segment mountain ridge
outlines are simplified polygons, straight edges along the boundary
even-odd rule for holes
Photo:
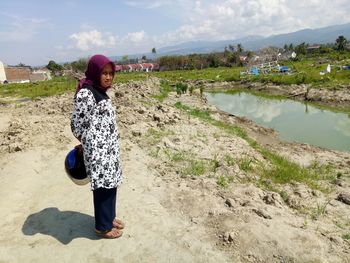
[[[307,28],[288,33],[272,35],[265,37],[257,35],[252,35],[238,39],[230,40],[211,41],[201,40],[184,42],[179,44],[158,48],[156,56],[150,52],[127,55],[130,58],[140,58],[144,55],[147,57],[152,58],[169,55],[186,55],[196,53],[202,53],[219,52],[224,50],[224,48],[233,45],[241,44],[245,50],[255,51],[268,46],[282,47],[286,44],[290,44],[297,45],[303,43],[303,42],[311,44],[322,44],[335,43],[337,37],[341,35],[350,40],[350,23],[345,23],[347,24],[333,25],[316,29]],[[116,60],[120,60],[123,56],[114,56],[110,58]]]

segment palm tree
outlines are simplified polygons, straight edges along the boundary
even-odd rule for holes
[[[237,50],[240,55],[243,51],[243,47],[242,44],[238,43],[240,44],[237,44]]]
[[[234,45],[229,45],[229,47],[228,47],[231,52],[234,52],[235,50],[235,49]]]
[[[346,47],[347,41],[347,39],[343,36],[342,35],[340,36],[336,39],[336,49],[339,51],[344,51]]]

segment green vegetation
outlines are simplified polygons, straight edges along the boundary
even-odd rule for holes
[[[150,72],[146,73],[142,72],[124,73],[118,73],[115,81],[122,83],[137,80],[144,80],[151,76],[167,80],[172,83],[176,83],[179,81],[202,80],[218,82],[226,81],[230,82],[234,81],[253,82],[270,83],[278,85],[305,84],[311,84],[314,88],[325,87],[332,88],[350,84],[350,70],[345,70],[341,67],[350,64],[350,57],[340,61],[328,59],[322,62],[317,58],[305,58],[299,61],[290,61],[280,62],[281,65],[288,66],[291,70],[290,74],[274,72],[274,73],[256,76],[254,75],[245,75],[241,76],[240,72],[248,70],[247,68],[241,67],[223,67],[188,70],[179,70],[156,72]],[[320,72],[325,70],[329,63],[333,64],[331,73],[320,76]]]
[[[153,72],[139,72],[117,73],[113,83],[125,83],[131,81],[141,81],[146,80],[151,77],[156,77],[163,80],[161,91],[161,96],[158,98],[161,102],[174,85],[176,90],[185,92],[186,85],[191,94],[193,91],[193,87],[188,87],[185,81],[200,80],[215,82],[229,81],[273,83],[279,85],[304,84],[311,84],[312,88],[340,88],[350,85],[350,70],[344,70],[342,67],[350,64],[350,51],[338,51],[323,49],[318,53],[307,55],[301,55],[296,61],[288,60],[278,62],[282,65],[287,66],[291,69],[288,74],[276,72],[264,75],[260,74],[259,76],[249,75],[241,75],[240,73],[247,70],[249,67],[236,66],[230,67],[225,67],[218,65],[214,67],[201,67],[197,67],[180,70]],[[34,98],[40,96],[48,96],[60,94],[66,91],[71,91],[76,84],[76,80],[68,77],[57,77],[52,80],[43,82],[20,84],[12,84],[0,87],[0,96],[3,97],[9,96]],[[87,59],[82,58],[69,64],[64,65],[64,68],[72,69],[83,72],[87,63]],[[53,61],[49,61],[47,66],[55,73],[61,72],[62,66]],[[328,64],[332,65],[331,73],[320,75],[320,72],[325,70]],[[346,43],[344,39],[340,38],[337,43],[339,50]],[[207,57],[213,60],[214,65],[216,57]],[[199,87],[201,92],[203,92],[203,87]],[[234,47],[233,50],[238,49]]]
[[[38,97],[44,97],[62,94],[68,91],[74,91],[78,82],[74,79],[69,77],[56,77],[51,80],[32,83],[27,83],[17,84],[17,83],[2,85],[0,87],[0,97],[8,97],[23,98],[27,98],[34,99]]]
[[[50,60],[47,66],[46,65],[47,69],[48,69],[54,74],[60,73],[64,68],[62,65],[56,63],[55,61],[51,60]]]
[[[341,237],[345,240],[350,240],[350,233],[349,234],[345,234]]]
[[[228,155],[227,154],[224,158],[227,166],[234,166],[235,162],[234,158],[232,156]]]
[[[179,174],[183,177],[191,176],[192,177],[197,177],[206,174],[212,175],[216,173],[217,168],[219,167],[219,163],[216,156],[213,159],[207,160],[198,159],[194,153],[188,152],[180,152],[168,149],[164,149],[163,151],[166,157],[166,159],[170,161],[170,166],[173,166],[176,162],[179,169]],[[158,158],[160,154],[158,150],[157,156]],[[227,177],[225,180],[227,181]]]
[[[154,98],[158,100],[159,102],[163,102],[163,100],[167,98],[169,93],[174,89],[169,85],[170,84],[166,81],[161,81],[160,92],[159,94],[154,96]]]
[[[173,133],[175,132],[168,130],[156,130],[152,128],[147,130],[147,135],[146,133],[147,140],[149,144],[154,145],[160,142],[163,138],[167,136],[175,134]]]
[[[121,72],[116,74],[113,80],[113,83],[126,83],[132,81],[143,81],[147,79],[153,73],[137,72]]]
[[[186,93],[188,89],[188,85],[186,83],[178,82],[175,86],[177,94],[179,95],[184,94]]]
[[[249,172],[253,172],[257,174],[262,178],[267,179],[276,184],[284,184],[294,182],[299,182],[304,183],[313,189],[317,189],[325,192],[330,191],[317,183],[317,181],[324,180],[332,181],[336,175],[333,171],[333,168],[329,166],[319,165],[315,163],[308,168],[302,167],[286,158],[268,150],[249,137],[243,129],[235,125],[229,124],[212,118],[209,111],[203,111],[186,106],[179,102],[175,103],[176,108],[184,110],[190,115],[202,120],[231,134],[238,136],[247,141],[249,145],[257,151],[268,161],[268,165],[264,165],[263,163],[256,163],[249,158],[243,158],[237,161],[237,163],[242,171]],[[235,160],[225,157],[232,165]]]
[[[243,158],[242,158],[238,161],[238,165],[240,169],[241,170],[247,172],[253,171],[254,168],[253,168],[252,164],[253,160],[251,158],[247,157]]]
[[[217,179],[217,184],[222,187],[223,187],[223,188],[228,186],[229,185],[229,181],[226,176],[222,175],[220,175]]]
[[[318,202],[316,208],[312,209],[311,208],[311,213],[310,215],[312,220],[316,220],[321,216],[325,215],[326,213],[326,208],[330,201],[328,201],[323,204],[319,204]]]

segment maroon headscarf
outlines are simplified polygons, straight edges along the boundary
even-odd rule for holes
[[[103,55],[95,55],[90,58],[85,75],[86,77],[80,80],[76,91],[77,92],[82,88],[84,84],[93,85],[105,91],[110,87],[106,89],[101,87],[100,82],[100,78],[102,70],[107,64],[111,64],[113,72],[113,76],[114,76],[115,70],[115,65],[113,62]]]

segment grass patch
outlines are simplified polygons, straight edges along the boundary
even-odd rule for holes
[[[341,237],[345,240],[350,240],[350,233],[346,234],[345,234]]]
[[[264,164],[257,165],[256,170],[252,165],[252,160],[248,158],[244,158],[238,161],[241,170],[246,171],[253,171],[260,175],[263,178],[270,179],[273,183],[284,184],[294,182],[299,182],[307,184],[310,188],[319,190],[323,192],[329,191],[331,189],[326,189],[320,186],[316,181],[323,180],[330,180],[334,179],[333,170],[332,166],[322,166],[315,163],[311,166],[307,168],[302,167],[286,158],[275,153],[263,147],[248,136],[244,129],[235,125],[229,124],[212,118],[209,111],[202,111],[198,109],[190,107],[179,102],[175,103],[176,108],[184,110],[191,116],[193,116],[221,129],[230,134],[238,136],[247,141],[249,145],[257,151],[268,161],[269,165],[262,165]]]
[[[175,134],[173,131],[167,130],[156,130],[152,128],[148,129],[146,134],[147,140],[147,142],[151,145],[155,145],[159,143],[163,138],[170,135],[174,135]]]
[[[251,158],[247,157],[243,158],[242,157],[239,161],[238,159],[238,165],[240,169],[241,170],[245,172],[249,172],[254,170],[254,167],[252,166],[253,160]]]
[[[173,89],[167,81],[162,81],[160,87],[159,94],[153,96],[153,98],[154,98],[160,102],[163,102],[168,96],[168,95]]]
[[[224,158],[225,162],[227,166],[234,166],[236,162],[235,163],[235,159],[231,156],[229,155],[225,155]]]
[[[63,94],[62,93],[75,91],[77,85],[77,81],[73,78],[69,77],[56,77],[51,80],[32,83],[13,83],[4,85],[0,85],[0,97],[8,97],[27,98],[34,99],[40,97],[45,97]]]
[[[219,167],[219,163],[215,156],[215,159],[207,160],[197,159],[193,157],[194,155],[193,153],[181,152],[173,151],[169,149],[165,149],[164,152],[167,158],[171,163],[170,165],[173,166],[177,162],[177,166],[181,167],[180,171],[181,177],[192,176],[199,176],[210,173],[215,173],[217,168]]]
[[[217,182],[216,182],[219,186],[224,188],[228,186],[229,184],[229,182],[226,176],[222,175],[221,175],[217,178]]]
[[[329,200],[323,204],[321,204],[317,203],[317,204],[316,208],[315,208],[311,210],[311,214],[310,215],[312,220],[316,220],[321,216],[325,215],[326,213],[326,209],[327,205],[331,202]]]
[[[188,157],[186,153],[182,152],[177,152],[173,153],[173,152],[167,149],[164,150],[164,151],[167,156],[168,157],[170,161],[175,162],[181,162],[185,161]]]
[[[260,74],[259,76],[249,75],[241,75],[241,71],[247,71],[249,67],[224,67],[187,70],[180,70],[153,72],[141,72],[119,73],[116,75],[115,82],[123,83],[136,80],[145,80],[150,77],[156,77],[161,79],[165,79],[173,83],[181,81],[196,80],[203,80],[215,82],[229,81],[227,82],[238,81],[272,83],[279,85],[306,84],[310,84],[314,87],[318,88],[322,87],[333,87],[339,85],[350,85],[350,70],[342,70],[341,66],[349,64],[349,51],[345,56],[340,56],[336,54],[318,55],[314,57],[303,57],[298,61],[280,61],[279,63],[284,66],[288,66],[291,70],[288,74],[276,72],[277,71],[266,74]],[[320,71],[324,71],[329,63],[333,66],[330,74],[320,75]]]
[[[187,165],[181,172],[182,176],[189,176],[187,175],[194,176],[199,176],[205,174],[205,173],[207,170],[207,164],[205,161],[201,160],[190,160]]]

